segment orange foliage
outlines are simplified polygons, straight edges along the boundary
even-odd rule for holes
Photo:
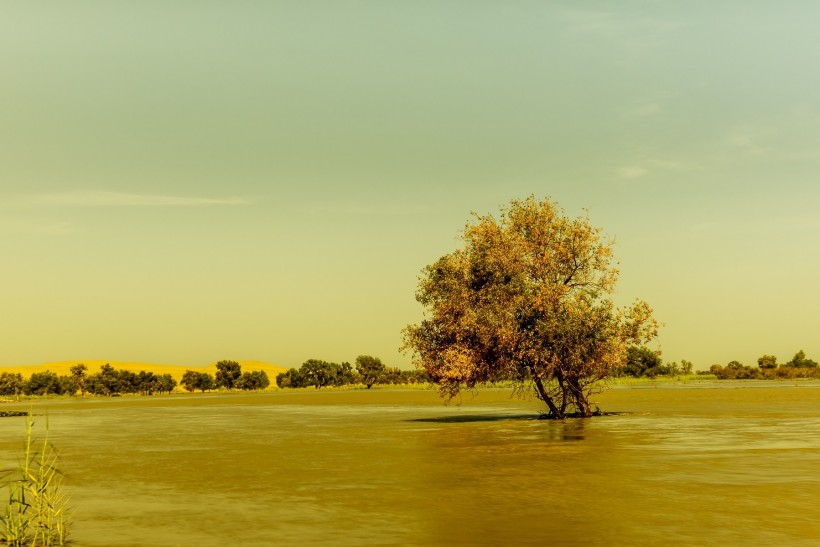
[[[610,298],[619,273],[612,265],[612,242],[604,238],[600,229],[590,226],[587,217],[571,219],[550,199],[538,201],[532,196],[523,201],[513,200],[497,220],[491,215],[475,215],[475,221],[466,225],[463,235],[464,247],[444,256],[423,270],[416,298],[426,309],[425,320],[404,330],[404,349],[412,351],[415,364],[437,381],[444,396],[453,397],[464,387],[473,388],[477,383],[501,379],[517,380],[521,387],[530,388],[547,404],[553,417],[564,417],[571,409],[584,416],[592,413],[587,399],[594,383],[610,376],[625,364],[627,346],[645,342],[656,336],[658,324],[652,317],[652,309],[640,300],[627,309],[616,310]]]

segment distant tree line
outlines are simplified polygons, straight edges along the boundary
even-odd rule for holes
[[[820,378],[820,369],[817,362],[806,357],[805,351],[799,350],[790,361],[778,365],[776,356],[770,355],[763,355],[757,361],[757,367],[743,365],[740,361],[733,360],[725,366],[718,364],[712,365],[708,371],[697,371],[698,375],[715,375],[717,379],[779,379],[802,378]],[[664,364],[658,352],[653,351],[646,347],[631,346],[627,352],[627,362],[620,372],[622,376],[646,377],[688,375],[693,373],[693,363],[686,360]]]
[[[180,383],[188,392],[199,391],[204,392],[220,388],[228,389],[255,390],[265,389],[270,385],[270,381],[265,371],[254,371],[242,372],[240,364],[236,361],[224,360],[216,364],[216,375],[192,370],[185,370]]]
[[[110,396],[126,393],[138,393],[144,395],[152,395],[158,393],[170,393],[178,384],[170,374],[157,375],[151,372],[143,371],[136,373],[126,370],[115,370],[109,363],[101,366],[99,372],[89,375],[85,364],[80,363],[70,368],[70,375],[58,375],[48,370],[34,373],[28,379],[24,379],[20,373],[0,373],[0,395],[8,396],[31,395],[72,395],[89,393],[96,395]]]
[[[698,374],[713,374],[719,379],[779,379],[802,378],[820,378],[820,369],[817,362],[806,357],[805,351],[799,350],[790,361],[778,365],[776,356],[770,355],[764,355],[757,359],[757,367],[746,366],[734,359],[725,366],[718,364],[712,365],[709,370]]]
[[[293,368],[277,375],[276,380],[277,386],[281,388],[297,388],[312,387],[316,388],[331,387],[339,387],[349,385],[365,385],[368,389],[377,384],[400,384],[427,383],[431,380],[424,370],[403,370],[397,367],[388,367],[377,357],[366,355],[361,355],[356,358],[355,369],[349,362],[335,363],[317,359],[310,359],[303,363],[299,369]]]
[[[70,368],[70,375],[58,375],[50,371],[36,372],[26,379],[19,373],[0,372],[0,396],[39,395],[85,395],[116,396],[122,394],[134,394],[149,395],[171,393],[178,385],[176,380],[169,374],[156,374],[146,371],[133,372],[128,370],[117,370],[109,364],[102,365],[97,373],[89,374],[87,366],[81,362]],[[239,363],[232,361],[220,361],[217,365],[217,371],[215,376],[202,372],[186,370],[182,378],[181,385],[189,391],[206,391],[219,388],[247,390],[259,390],[267,388],[271,383],[265,371],[254,371],[242,372]]]

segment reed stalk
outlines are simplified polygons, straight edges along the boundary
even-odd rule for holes
[[[46,418],[46,433],[41,442],[34,437],[34,419],[30,413],[25,422],[26,435],[22,455],[19,461],[18,468],[5,487],[8,491],[8,502],[0,513],[0,540],[13,547],[41,547],[63,546],[67,541],[70,517],[66,510],[67,498],[62,487],[63,476],[58,467],[58,453],[48,439],[48,422]]]

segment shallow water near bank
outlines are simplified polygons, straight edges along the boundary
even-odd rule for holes
[[[595,398],[602,409],[624,414],[562,421],[538,420],[539,402],[511,399],[507,390],[484,390],[463,396],[457,404],[443,406],[434,392],[386,390],[310,393],[231,394],[36,402],[35,413],[48,413],[52,440],[57,445],[76,514],[72,534],[75,545],[500,545],[504,544],[649,545],[820,544],[820,388],[817,383],[783,384],[769,382],[613,389]],[[5,469],[15,462],[23,433],[23,418],[0,419],[0,464]],[[2,408],[19,409],[27,406],[7,404]]]

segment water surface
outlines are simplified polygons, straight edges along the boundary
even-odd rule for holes
[[[597,397],[601,408],[626,414],[560,422],[538,420],[539,402],[511,399],[506,391],[484,390],[445,407],[433,392],[384,390],[317,393],[235,394],[38,402],[34,412],[48,412],[52,439],[58,447],[76,514],[72,536],[76,545],[116,546],[137,545],[545,545],[742,545],[820,545],[820,388],[815,384],[746,383],[736,384],[615,389]],[[13,464],[24,428],[21,417],[0,419],[0,465]]]

